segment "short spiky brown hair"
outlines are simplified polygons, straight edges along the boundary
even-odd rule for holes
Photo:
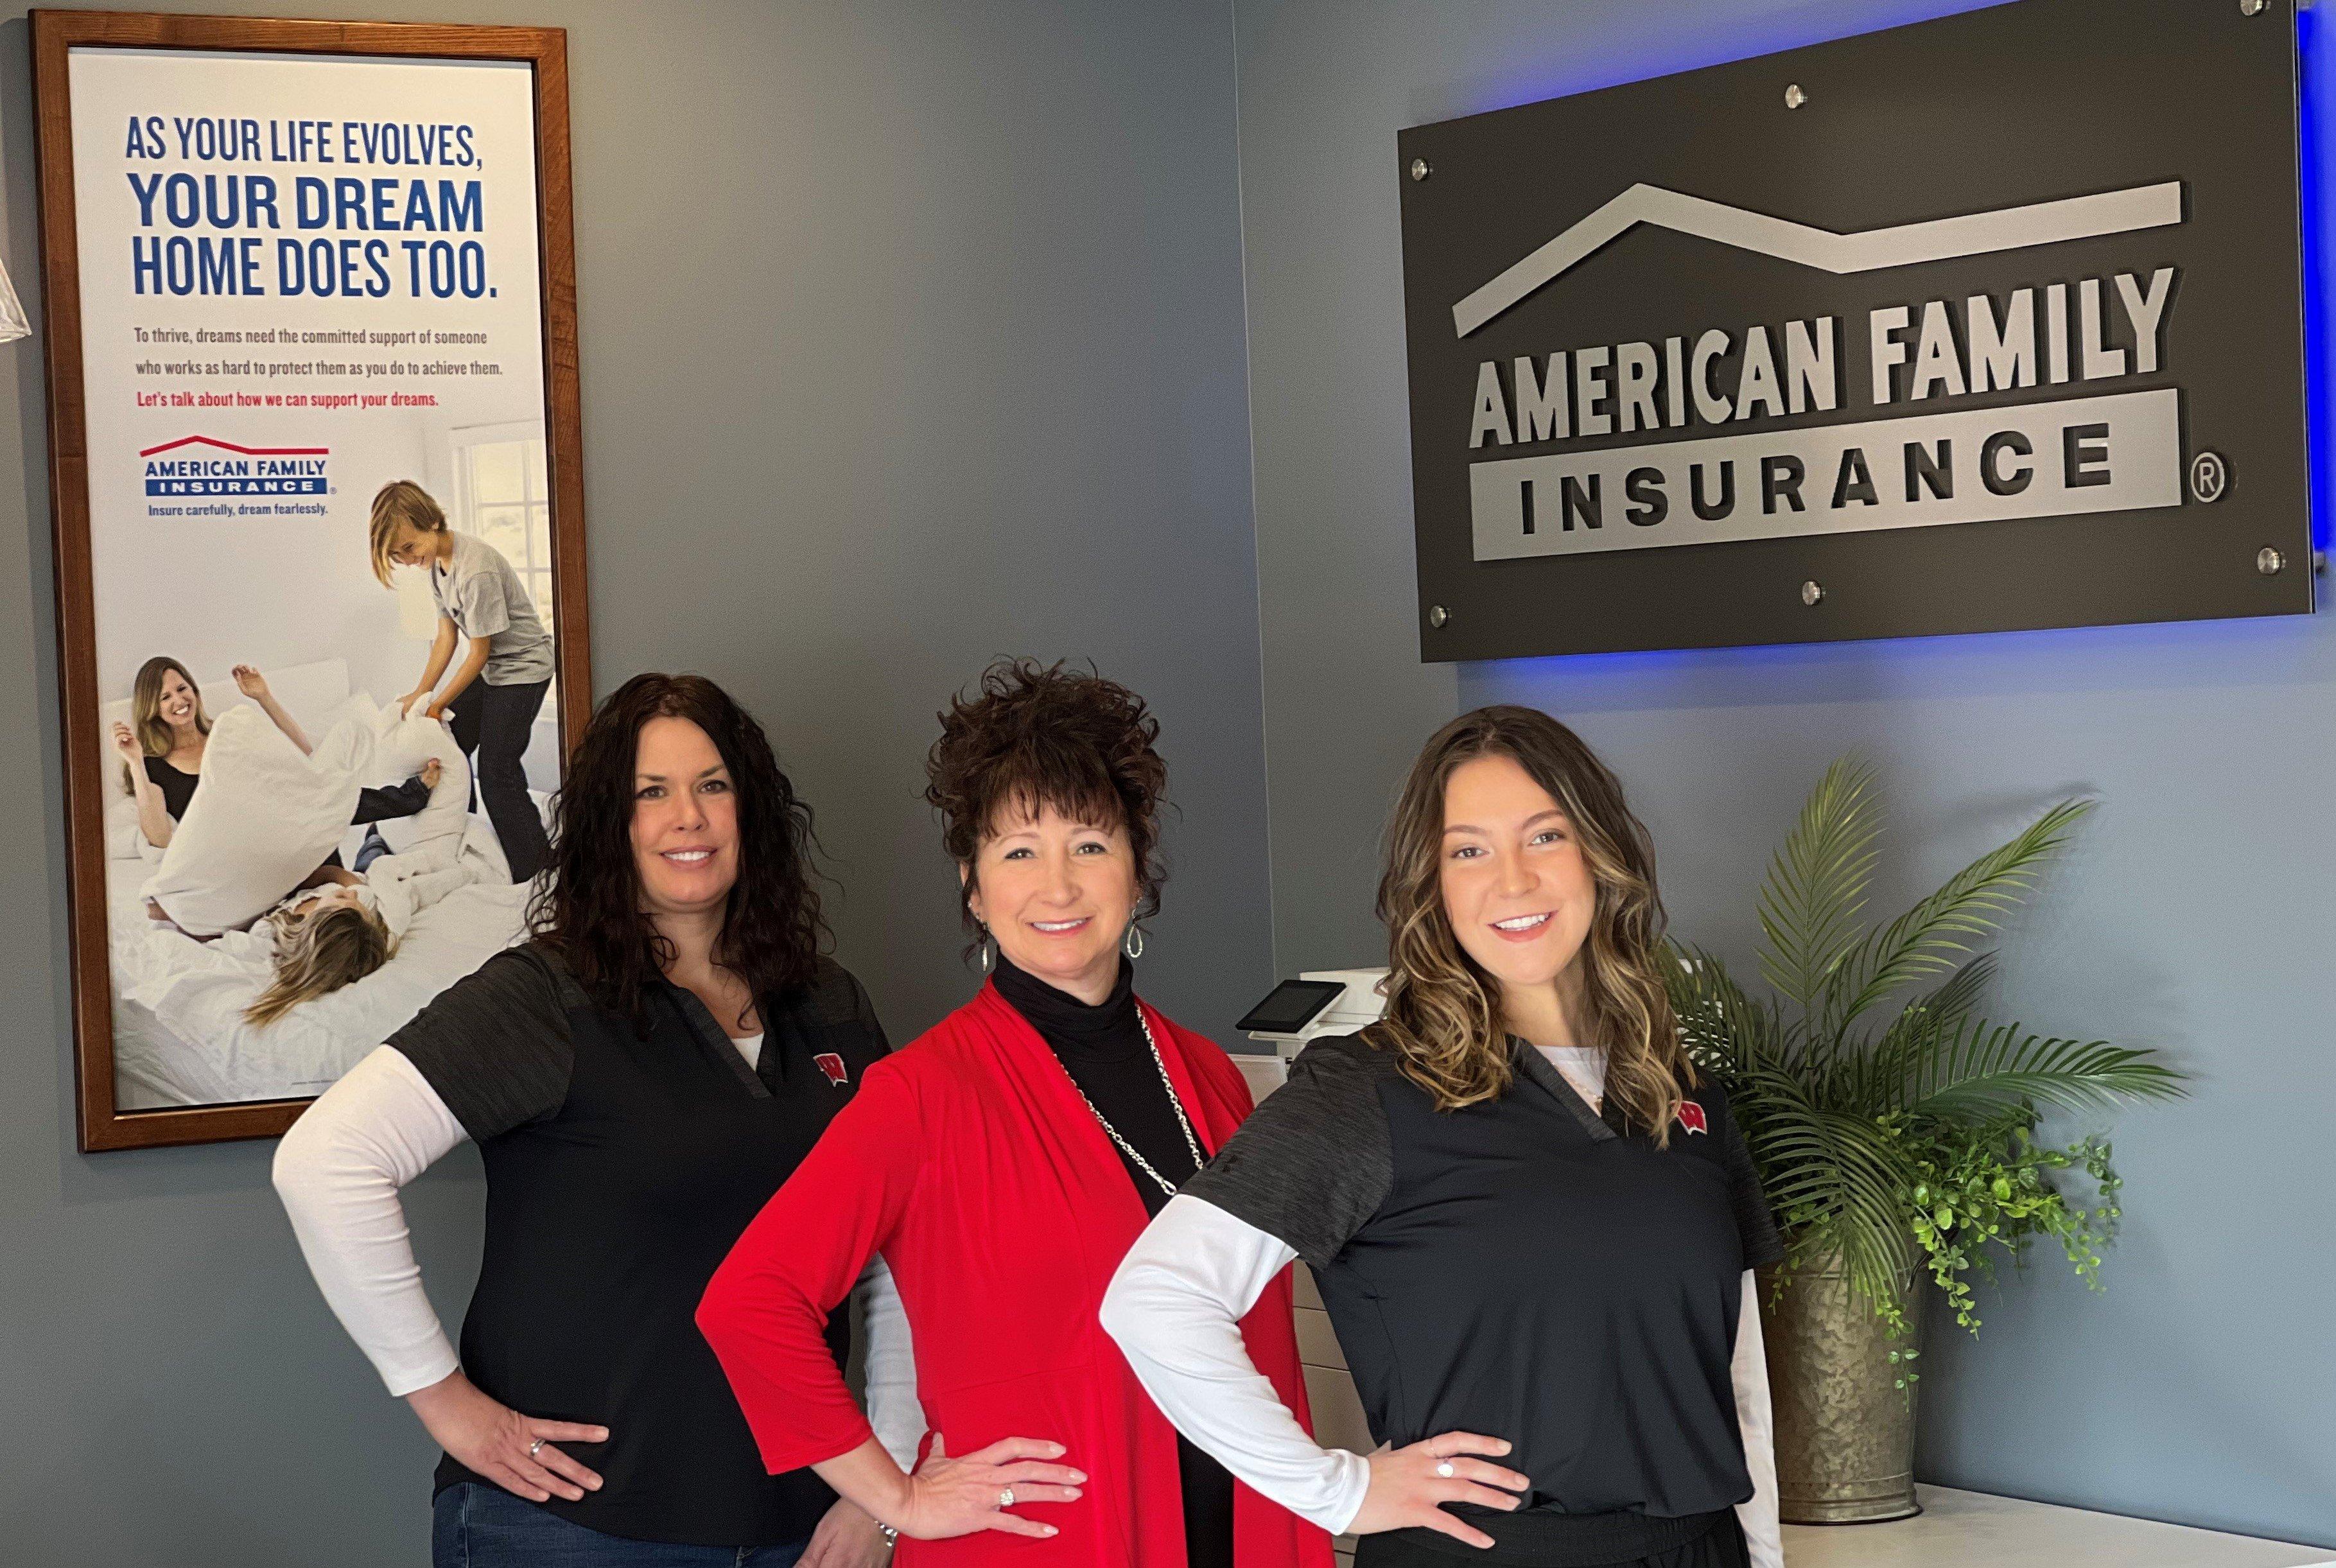
[[[1043,806],[1098,826],[1124,826],[1134,858],[1139,888],[1134,920],[1155,913],[1166,872],[1159,852],[1158,818],[1166,786],[1166,765],[1154,747],[1160,727],[1140,696],[1095,672],[1027,658],[1001,658],[985,669],[970,696],[959,695],[939,716],[943,732],[929,752],[927,800],[942,816],[945,851],[962,866],[971,867],[981,843],[1007,813],[1033,814]],[[969,932],[978,928],[968,906],[974,885],[969,875],[960,891],[961,913]]]

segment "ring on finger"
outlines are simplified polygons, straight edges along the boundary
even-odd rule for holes
[[[1447,1459],[1437,1463],[1434,1473],[1440,1478],[1452,1478],[1456,1473],[1452,1462]]]
[[[536,1458],[547,1439],[539,1437],[530,1443],[527,1450],[528,1456],[530,1459]]]
[[[997,1505],[999,1510],[1012,1508],[1015,1501],[1015,1493],[1010,1485],[1000,1490]]]

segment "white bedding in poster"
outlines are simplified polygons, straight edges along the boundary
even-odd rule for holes
[[[439,621],[416,569],[376,579],[369,542],[371,500],[387,482],[413,481],[443,510],[445,524],[502,552],[554,636],[534,76],[527,63],[75,47],[69,54],[91,568],[101,743],[116,1106],[124,1111],[316,1095],[441,991],[521,935],[525,900],[473,795],[471,764],[445,723],[398,711],[422,677]],[[243,1014],[275,978],[270,910],[305,881],[359,864],[398,939],[385,964],[256,1028]],[[155,739],[132,698],[141,672],[168,664],[200,694],[201,724]],[[398,786],[434,756],[444,773],[419,812],[377,823],[378,844],[350,820],[358,788]],[[177,816],[144,822],[112,737],[118,722],[183,796]],[[556,685],[523,750],[528,785],[539,803],[559,785]]]

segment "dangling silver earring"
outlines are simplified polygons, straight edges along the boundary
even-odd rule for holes
[[[981,972],[986,976],[992,972],[995,962],[993,941],[987,925],[983,923],[980,927],[982,934],[980,955]]]
[[[1139,926],[1132,922],[1126,928],[1123,940],[1123,951],[1128,959],[1133,960],[1140,958],[1144,950],[1144,939]]]

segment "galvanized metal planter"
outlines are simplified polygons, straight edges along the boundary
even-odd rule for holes
[[[1921,1313],[1912,1272],[1901,1277],[1898,1297],[1906,1304],[1907,1335],[1893,1339],[1868,1300],[1854,1296],[1838,1266],[1821,1264],[1795,1271],[1778,1296],[1765,1270],[1761,1282],[1761,1308],[1774,1408],[1781,1516],[1791,1524],[1853,1524],[1903,1518],[1920,1512],[1913,1489],[1914,1389],[1895,1388],[1901,1370],[1889,1360],[1890,1350],[1919,1350]]]

